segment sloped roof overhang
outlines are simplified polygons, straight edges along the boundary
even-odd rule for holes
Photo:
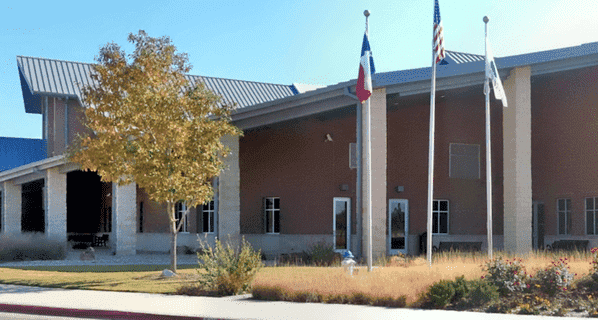
[[[45,170],[56,167],[66,165],[67,163],[66,157],[64,155],[61,155],[49,158],[48,158],[17,167],[12,169],[0,172],[0,183],[3,182],[23,177],[29,175],[33,175],[40,176],[40,178],[43,178],[42,172]]]
[[[236,111],[232,117],[234,123],[241,128],[246,129],[283,121],[357,104],[358,102],[351,93],[355,91],[356,80],[351,80],[305,93],[250,106]],[[531,77],[536,76],[598,65],[598,42],[572,47],[499,58],[495,58],[502,79],[506,79],[511,69],[518,67],[531,66]],[[374,89],[385,87],[387,95],[407,96],[421,94],[430,92],[432,67],[381,73],[375,74],[372,78]],[[446,65],[437,65],[436,90],[441,91],[483,85],[485,74],[485,62],[475,59],[466,63],[453,61]]]

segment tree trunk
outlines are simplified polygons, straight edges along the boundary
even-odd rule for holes
[[[175,274],[177,271],[177,239],[178,231],[176,227],[175,210],[175,204],[172,202],[168,202],[168,213],[170,221],[171,241],[171,271]]]

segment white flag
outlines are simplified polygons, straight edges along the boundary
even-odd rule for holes
[[[501,100],[504,107],[507,107],[507,100],[501,80],[497,70],[492,51],[487,38],[486,39],[486,51],[487,55],[485,61],[486,62],[485,71],[486,76],[484,92],[485,94],[489,94],[489,82],[491,79],[496,99]]]

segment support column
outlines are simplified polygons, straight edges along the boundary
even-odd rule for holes
[[[67,234],[66,227],[67,223],[66,214],[66,173],[60,173],[57,167],[46,170],[46,175],[44,191],[46,222],[46,231],[48,239],[66,243],[67,239]]]
[[[509,106],[503,109],[503,144],[504,196],[504,247],[505,251],[518,254],[528,254],[532,248],[531,238],[532,206],[531,150],[531,67],[514,68],[505,82],[505,90]]]
[[[240,178],[239,155],[239,136],[226,136],[222,138],[223,144],[227,146],[231,152],[228,157],[224,159],[226,169],[222,171],[218,179],[218,197],[219,195],[217,226],[219,239],[226,241],[230,237],[230,241],[240,241]]]
[[[22,193],[21,190],[21,186],[9,181],[5,181],[3,184],[3,189],[2,204],[3,208],[2,213],[2,232],[7,235],[13,236],[17,236],[21,234],[21,219],[22,213],[21,206],[22,202],[21,197]]]
[[[378,257],[382,256],[386,254],[386,237],[387,229],[386,225],[387,217],[386,211],[387,205],[387,136],[386,99],[386,90],[384,88],[374,90],[370,98],[371,120],[371,133],[372,189],[372,255],[374,260]],[[363,167],[362,174],[362,222],[363,229],[362,238],[362,257],[366,257],[368,228],[367,227],[367,215],[366,215],[368,184],[366,165],[366,160],[367,150],[365,149],[367,140],[366,125],[367,117],[365,112],[365,108],[362,108],[362,138],[363,142],[362,159]]]
[[[136,254],[136,197],[136,183],[120,186],[116,183],[113,183],[112,188],[113,197],[112,198],[112,208],[113,212],[112,219],[112,242],[115,247],[115,251],[117,255],[132,255]]]

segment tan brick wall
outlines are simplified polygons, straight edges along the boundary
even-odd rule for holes
[[[531,173],[531,84],[530,80],[531,72],[531,67],[523,67],[513,69],[504,84],[509,106],[503,110],[503,117],[504,197],[504,250],[520,254],[527,254],[531,249],[532,180]]]
[[[219,175],[218,192],[219,199],[218,206],[218,232],[219,238],[224,239],[229,236],[234,239],[240,237],[240,178],[239,155],[239,137],[226,136],[222,138],[222,142],[229,148],[231,153],[225,160],[226,169]]]
[[[66,216],[66,185],[67,181],[65,173],[60,173],[58,168],[51,168],[46,171],[45,188],[44,187],[45,195],[45,202],[46,222],[47,226],[46,231],[48,238],[59,241],[66,241],[66,227],[67,223]]]
[[[17,185],[9,181],[5,181],[3,184],[2,203],[3,206],[2,211],[2,233],[6,234],[17,235],[21,233],[21,185]]]
[[[387,215],[386,211],[387,207],[387,134],[386,97],[386,89],[375,89],[370,98],[371,104],[371,129],[372,189],[372,255],[375,260],[378,257],[386,254]],[[367,187],[366,150],[367,142],[366,124],[367,118],[365,107],[363,107],[363,122],[362,126],[363,132],[363,144],[364,148],[362,153],[363,159],[363,194],[362,225],[364,229],[362,235],[362,256],[366,256],[367,233],[368,235],[366,210],[367,202]]]

